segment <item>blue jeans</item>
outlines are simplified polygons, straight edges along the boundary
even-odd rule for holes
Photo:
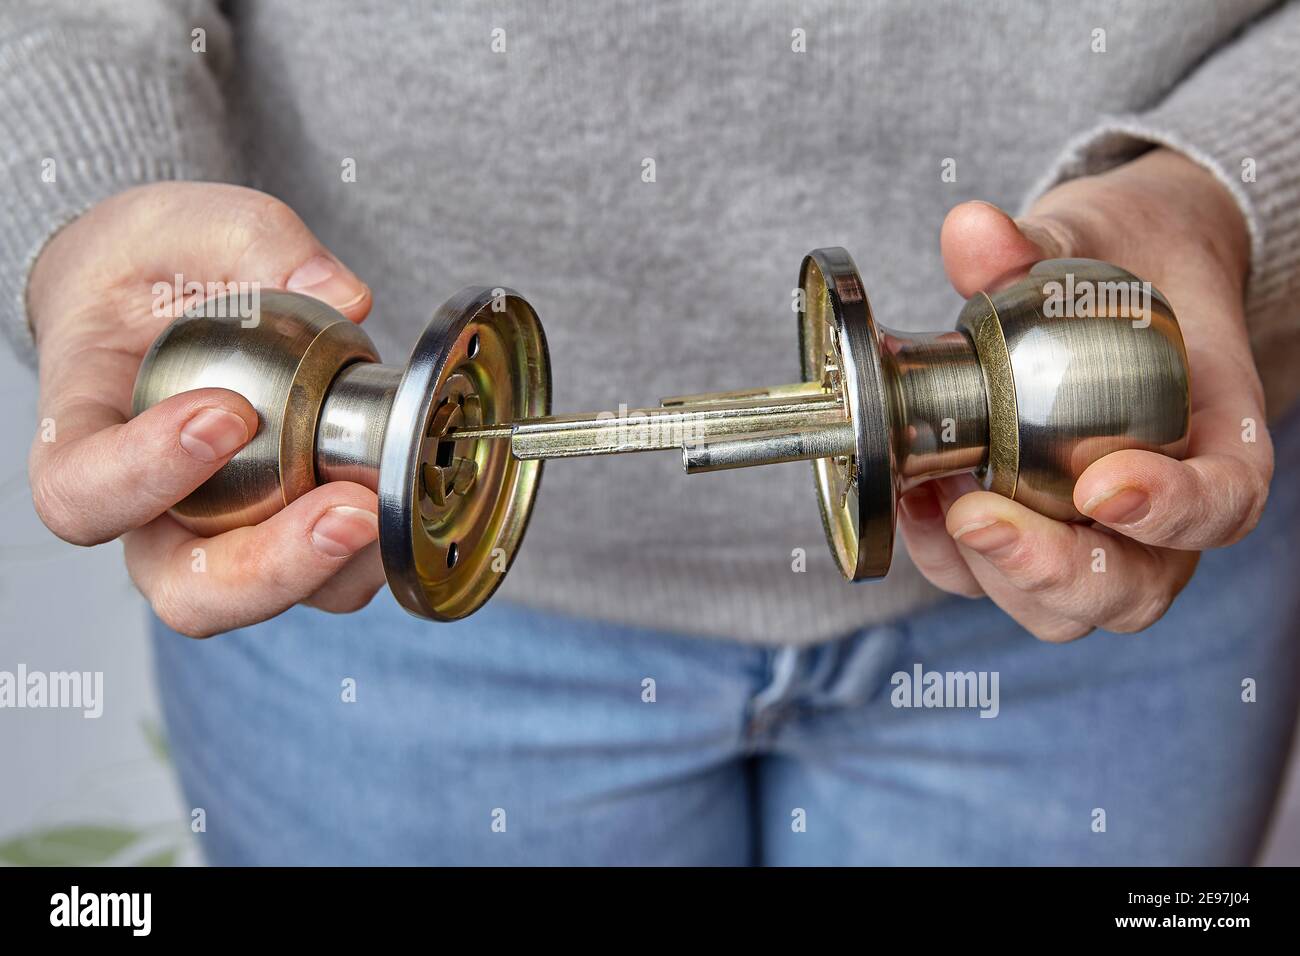
[[[360,614],[338,617],[300,608],[264,625],[198,643],[156,627],[156,658],[171,743],[187,799],[207,815],[201,845],[213,864],[1247,864],[1260,844],[1284,764],[1297,707],[1300,431],[1296,417],[1275,432],[1279,463],[1270,506],[1258,530],[1238,546],[1206,554],[1192,583],[1161,622],[1141,635],[1095,634],[1065,647],[1040,644],[989,602],[952,600],[919,614],[812,648],[769,650],[539,614],[498,602],[456,625],[433,625],[408,617],[384,594]],[[997,674],[997,717],[985,718],[976,707],[894,706],[923,699],[895,676],[918,666],[923,672]]]

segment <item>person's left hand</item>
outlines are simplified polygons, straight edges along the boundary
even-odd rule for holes
[[[1092,524],[1056,522],[1000,495],[978,490],[970,477],[929,482],[903,495],[899,525],[913,560],[929,580],[946,591],[973,597],[986,595],[1034,635],[1050,643],[1074,640],[1098,628],[1120,632],[1140,631],[1157,621],[1189,580],[1204,549],[1232,544],[1254,529],[1264,506],[1273,469],[1273,451],[1265,425],[1263,392],[1248,343],[1243,310],[1243,289],[1249,263],[1249,242],[1243,218],[1231,196],[1208,172],[1173,151],[1158,148],[1108,173],[1064,183],[1043,196],[1019,223],[984,202],[955,206],[944,223],[941,240],[945,269],[963,297],[1007,283],[1044,258],[1083,257],[1109,261],[1152,283],[1174,307],[1185,340],[1192,380],[1190,446],[1184,462],[1136,449],[1113,453],[1092,464],[1075,483],[1074,503]],[[1093,573],[1096,548],[1104,549],[1105,573]]]

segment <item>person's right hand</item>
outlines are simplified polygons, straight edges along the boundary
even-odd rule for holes
[[[123,536],[129,574],[166,625],[198,638],[264,620],[302,601],[335,612],[364,607],[384,580],[377,550],[377,496],[360,485],[340,481],[315,488],[263,523],[205,539],[194,537],[166,512],[221,467],[255,434],[259,418],[247,401],[229,390],[206,388],[177,395],[131,419],[131,396],[141,358],[172,316],[155,316],[155,282],[172,285],[177,274],[186,282],[257,282],[264,288],[286,288],[316,297],[360,323],[372,307],[369,289],[321,245],[292,210],[274,198],[250,189],[216,184],[168,182],[133,189],[101,202],[56,234],[34,264],[28,286],[28,314],[39,350],[41,388],[37,432],[28,463],[34,505],[43,522],[59,537],[78,545],[93,545]]]

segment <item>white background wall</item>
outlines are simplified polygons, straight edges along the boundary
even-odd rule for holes
[[[150,737],[159,720],[146,637],[146,608],[124,572],[117,543],[86,550],[61,543],[45,529],[32,511],[26,475],[26,453],[35,425],[35,378],[0,347],[0,507],[0,670],[14,671],[19,663],[40,671],[102,671],[104,675],[104,716],[86,720],[78,710],[0,710],[0,863],[7,854],[80,863],[99,856],[112,863],[158,858],[185,864],[198,859],[189,835],[189,819],[168,766]],[[1293,753],[1291,773],[1263,862],[1300,865],[1300,762]],[[47,840],[31,840],[30,835],[68,827]]]

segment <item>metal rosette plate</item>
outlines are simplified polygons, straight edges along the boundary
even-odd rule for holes
[[[842,574],[850,581],[882,577],[889,571],[895,534],[896,468],[880,354],[880,338],[858,269],[845,249],[834,247],[815,250],[803,260],[800,276],[803,304],[800,320],[800,353],[803,380],[839,389],[855,433],[855,455],[813,460],[815,483],[827,540]]]
[[[454,438],[455,430],[548,415],[552,396],[549,357],[541,322],[527,301],[511,290],[469,286],[440,306],[415,347],[396,392],[382,445],[378,492],[381,553],[387,581],[402,607],[418,616],[443,621],[461,619],[481,607],[501,583],[523,538],[541,476],[542,462],[514,459],[508,441]]]

